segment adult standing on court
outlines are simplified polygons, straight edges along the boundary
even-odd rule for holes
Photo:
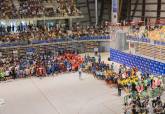
[[[80,66],[78,70],[79,74],[79,79],[82,79],[82,68]]]
[[[117,82],[118,92],[118,96],[121,96],[122,85],[121,84],[120,79],[118,79]]]

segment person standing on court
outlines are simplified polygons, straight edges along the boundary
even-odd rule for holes
[[[79,79],[82,79],[82,68],[80,66],[78,70],[79,74]]]
[[[15,79],[16,79],[16,72],[15,67],[16,66],[12,67],[11,74],[12,78]]]
[[[112,63],[111,66],[111,70],[114,71],[114,63]]]
[[[101,61],[101,55],[99,53],[98,58],[98,62],[100,65]]]
[[[117,82],[118,90],[118,96],[122,96],[121,95],[122,86],[120,80],[119,78]]]

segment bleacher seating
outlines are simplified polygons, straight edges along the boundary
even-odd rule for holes
[[[116,62],[119,63],[124,64],[129,67],[137,67],[141,72],[150,73],[156,75],[165,75],[165,63],[160,62],[146,58],[135,55],[130,54],[122,52],[118,50],[112,49],[111,47],[110,52],[110,56],[111,60]]]
[[[164,46],[156,45],[147,44],[143,43],[139,43],[139,45],[138,43],[135,49],[137,54],[144,55],[146,56],[155,58],[161,60],[165,60],[165,47]]]
[[[16,28],[16,33],[14,30],[14,32],[10,29],[13,29],[13,26],[6,26],[8,27],[2,26],[0,28],[0,46],[3,47],[8,47],[21,45],[36,44],[50,43],[61,42],[70,41],[89,40],[106,40],[112,38],[108,35],[110,35],[110,31],[106,31],[107,27],[106,28],[103,23],[102,25],[104,28],[98,26],[97,28],[96,28],[92,26],[82,27],[78,25],[75,25],[71,28],[73,29],[68,29],[68,28],[64,26],[56,27],[56,25],[48,26],[43,26],[28,24],[30,25],[22,25],[22,24],[18,26],[14,26],[15,30]]]
[[[17,19],[24,18],[45,17],[55,17],[72,16],[77,16],[81,15],[81,13],[76,7],[74,0],[39,0],[17,0],[16,4],[14,0],[0,0],[0,19]],[[48,4],[51,4],[51,7],[49,7],[50,5]],[[49,6],[46,6],[47,5]]]
[[[165,26],[162,26],[162,28],[151,30],[141,32],[143,31],[137,31],[129,34],[128,39],[129,40],[143,42],[151,43],[149,42],[154,41],[154,44],[159,45],[165,45]]]
[[[18,13],[14,5],[12,0],[0,0],[0,19],[13,19],[18,17]]]
[[[165,27],[160,28],[162,29],[157,29],[150,31],[147,32],[149,38],[153,39],[151,40],[161,41],[165,42]]]
[[[19,11],[21,18],[27,18],[40,17],[44,15],[44,6],[42,5],[41,0],[29,0],[31,1],[25,0],[19,0],[20,2],[20,7]]]

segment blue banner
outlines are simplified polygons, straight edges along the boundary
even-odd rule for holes
[[[118,11],[118,0],[112,0],[112,5],[113,13],[117,13]]]
[[[28,48],[27,47],[26,52],[30,52],[34,53],[36,49],[34,48]]]

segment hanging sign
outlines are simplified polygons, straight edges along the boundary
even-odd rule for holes
[[[112,17],[111,15],[112,19],[112,23],[114,24],[118,23],[118,0],[112,0]]]

